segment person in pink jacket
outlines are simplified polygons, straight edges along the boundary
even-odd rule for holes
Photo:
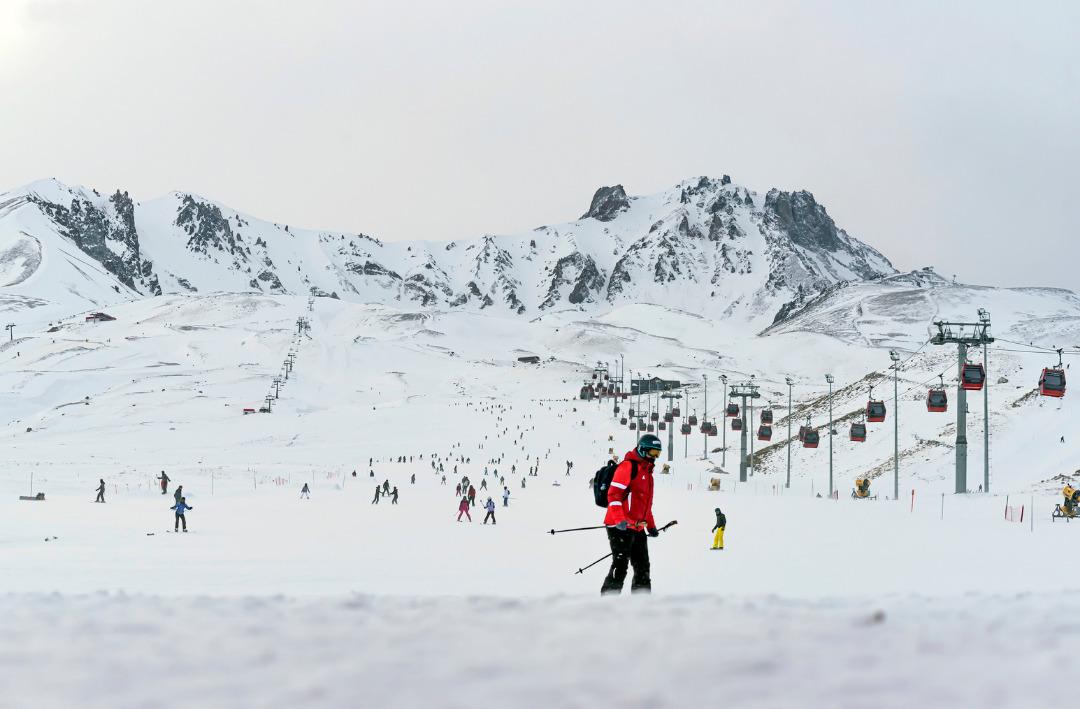
[[[460,523],[462,514],[464,514],[468,519],[471,523],[471,515],[469,509],[469,499],[463,496],[459,505],[459,513],[457,519]]]

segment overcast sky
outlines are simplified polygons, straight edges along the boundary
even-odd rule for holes
[[[903,269],[928,265],[972,283],[1080,287],[1075,273],[1080,254],[1073,201],[1080,197],[1080,2],[852,2],[504,0],[411,0],[407,2],[184,0],[0,0],[0,191],[46,176],[107,191],[119,187],[144,200],[175,189],[196,192],[262,218],[313,228],[365,232],[387,240],[456,238],[520,231],[581,216],[597,186],[622,183],[630,194],[655,193],[691,176],[727,174],[752,190],[808,188],[848,232],[878,248]]]

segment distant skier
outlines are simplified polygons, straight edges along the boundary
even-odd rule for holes
[[[387,478],[382,485],[382,492],[384,496],[390,494],[390,484]]]
[[[502,494],[504,507],[508,507],[508,501],[510,497],[510,493],[507,487],[504,486],[504,489]]]
[[[186,505],[186,498],[182,497],[170,509],[175,511],[174,532],[178,531],[182,523],[183,528],[183,532],[187,532],[185,512],[194,508]]]
[[[462,492],[461,485],[459,482],[456,486],[455,493],[455,497],[461,496]]]
[[[719,507],[714,510],[716,517],[716,521],[712,531],[715,533],[712,549],[717,550],[723,550],[724,546],[724,534],[726,526],[726,517]]]
[[[480,491],[481,490],[486,490],[487,488],[487,483],[486,478],[481,481]]]
[[[161,471],[161,475],[157,478],[160,482],[161,494],[163,495],[167,494],[168,486],[170,479],[165,472],[166,471]]]
[[[391,493],[391,504],[395,505],[398,504],[398,496],[399,494],[397,486],[394,487]]]
[[[183,497],[183,485],[179,485],[174,492],[174,503],[178,504]]]
[[[302,499],[310,499],[310,491],[309,484],[305,482],[302,487],[300,495]]]
[[[372,504],[378,504],[380,499],[381,492],[381,488],[376,484],[375,491],[375,495]]]
[[[99,486],[96,491],[97,495],[95,502],[100,503],[104,503],[105,483],[103,479],[99,479]]]
[[[495,504],[491,497],[488,497],[484,507],[486,514],[482,524],[487,524],[488,519],[490,519],[493,525],[496,524],[495,515]]]
[[[411,484],[415,484],[416,478],[416,476],[414,472],[411,476]]]
[[[526,485],[526,478],[523,477],[521,481],[521,485],[522,489],[525,489]]]
[[[459,504],[459,513],[457,519],[460,523],[462,514],[466,515],[471,524],[471,515],[469,509],[469,502],[467,497],[462,497],[461,501]]]
[[[469,498],[470,506],[475,507],[476,489],[474,486],[470,485],[468,489],[467,497]]]
[[[446,477],[444,474],[441,479],[441,483],[442,485],[446,485]]]

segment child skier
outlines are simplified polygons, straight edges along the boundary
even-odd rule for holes
[[[469,511],[469,502],[467,497],[462,497],[461,501],[459,505],[459,513],[457,519],[460,523],[462,514],[466,515],[471,523],[471,515]]]
[[[496,524],[495,515],[495,504],[490,496],[488,497],[484,506],[486,514],[482,524],[487,524],[488,519],[490,519],[493,525]]]
[[[170,509],[175,511],[174,532],[177,532],[182,523],[183,528],[183,532],[187,532],[185,512],[194,508],[186,505],[186,498],[182,497]]]
[[[724,534],[726,526],[726,516],[722,513],[721,508],[715,508],[716,522],[712,531],[715,532],[714,540],[712,550],[723,550]]]
[[[105,483],[103,479],[99,479],[99,486],[96,491],[97,495],[95,502],[100,503],[104,503],[105,501],[104,497],[105,487]]]

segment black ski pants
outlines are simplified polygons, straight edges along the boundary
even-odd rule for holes
[[[621,531],[610,526],[607,531],[613,561],[601,589],[602,595],[621,593],[629,564],[633,569],[631,593],[651,593],[650,562],[648,552],[648,535],[643,531]]]
[[[489,518],[493,524],[496,524],[495,516],[493,510],[489,510],[485,516],[483,523],[484,524],[488,523],[487,522]]]
[[[181,523],[185,532],[186,530],[186,518],[184,514],[176,513],[175,518],[174,531],[177,531],[180,527]]]
[[[99,502],[103,503],[105,502],[104,495],[104,490],[99,489],[97,492],[97,497],[95,501],[95,502]]]

